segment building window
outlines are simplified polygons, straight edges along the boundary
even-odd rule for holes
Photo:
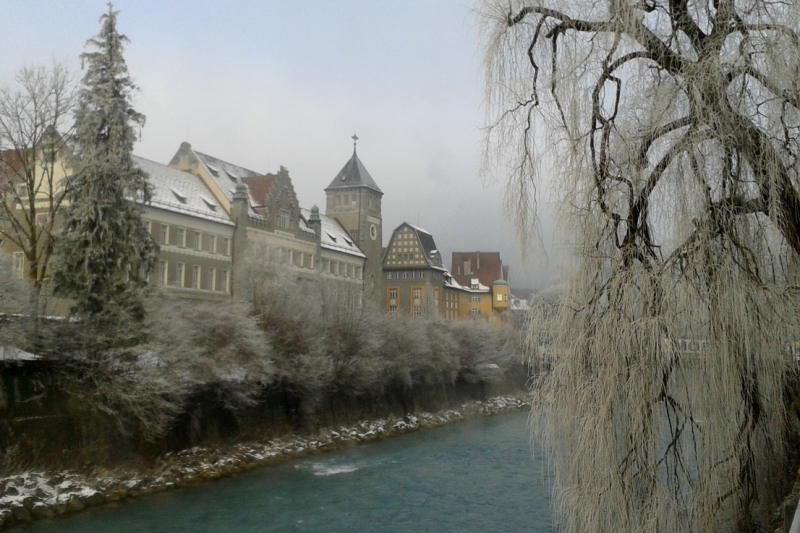
[[[216,235],[211,234],[213,235],[209,235],[209,252],[213,254],[217,254],[217,239]]]
[[[313,254],[309,254],[310,267],[309,268],[313,270],[315,267],[315,255]]]
[[[479,302],[480,302],[480,295],[470,295],[470,302],[474,303]]]
[[[178,228],[177,231],[177,241],[178,246],[186,248],[186,230],[183,228]]]
[[[439,306],[439,288],[437,287],[435,288],[434,289],[434,306],[437,310]]]
[[[229,270],[223,270],[222,272],[222,276],[224,285],[224,289],[226,293],[230,294],[230,274]]]
[[[143,220],[144,225],[148,233],[148,234],[152,234],[152,222],[149,220]]]
[[[277,221],[277,226],[282,229],[292,229],[291,212],[286,210],[281,210],[279,214],[276,215]]]
[[[170,244],[169,243],[169,225],[167,224],[161,224],[161,228],[160,243],[166,245]]]
[[[294,263],[294,257],[293,250],[289,249],[291,250],[288,250],[288,263],[293,265]]]
[[[305,267],[304,254],[303,252],[299,252],[298,255],[298,262],[300,267]]]
[[[194,246],[195,250],[201,251],[202,249],[202,233],[199,231],[195,231],[194,234]]]
[[[471,264],[470,260],[466,260],[463,262],[464,270],[464,275],[471,275],[472,273],[471,268]]]
[[[198,265],[193,265],[192,280],[192,288],[196,289],[200,289],[201,277],[201,267]]]
[[[24,267],[24,252],[13,252],[12,257],[12,272],[14,277],[19,279],[23,279]]]
[[[480,309],[471,309],[470,312],[470,314],[474,316],[478,316],[481,314]]]
[[[397,306],[391,306],[390,304],[389,309],[389,315],[391,316],[395,316],[397,313]]]
[[[207,282],[209,290],[214,291],[216,290],[216,269],[213,267],[209,267],[208,270],[208,282]]]
[[[387,270],[386,275],[386,279],[392,279],[392,272],[388,272]]]
[[[422,287],[412,287],[411,290],[412,317],[418,318],[422,316],[423,298],[422,300],[423,291]]]
[[[25,184],[21,184],[17,185],[17,194],[20,200],[25,199],[27,199],[29,194],[28,191],[28,186]]]
[[[389,288],[388,290],[390,302],[397,299],[398,292],[398,288]]]
[[[161,286],[166,286],[168,281],[168,262],[165,260],[160,260],[159,263],[159,282]]]
[[[361,267],[356,266],[354,270],[354,277],[357,279],[362,279],[362,271]]]
[[[176,268],[176,280],[177,286],[181,287],[185,287],[185,265],[182,263],[177,263]]]
[[[339,275],[339,263],[336,261],[332,261],[332,273],[335,275]]]
[[[230,239],[226,237],[227,238],[223,238],[223,249],[224,255],[229,256],[231,255],[230,243]]]

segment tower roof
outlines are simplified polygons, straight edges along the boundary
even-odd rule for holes
[[[382,192],[375,182],[358,157],[355,148],[351,158],[325,190],[329,190],[358,187],[365,187],[373,190],[382,195]]]

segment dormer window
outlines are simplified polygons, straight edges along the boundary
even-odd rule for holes
[[[226,169],[224,171],[229,178],[230,179],[235,183],[238,183],[238,176],[231,172],[230,170]]]
[[[333,236],[333,235],[328,232],[326,232],[326,233],[331,240],[335,243],[337,242],[337,238]]]
[[[185,204],[187,201],[187,196],[174,188],[170,187],[170,190],[176,198],[180,203]]]
[[[201,198],[206,205],[209,209],[216,212],[217,208],[216,204],[206,197],[201,195]]]
[[[209,170],[214,176],[218,176],[219,172],[219,170],[214,166],[210,164],[206,164],[206,166]]]

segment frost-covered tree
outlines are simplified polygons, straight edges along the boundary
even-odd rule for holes
[[[84,52],[81,57],[87,70],[78,93],[74,142],[80,167],[67,194],[68,205],[59,247],[59,263],[53,279],[56,293],[74,299],[76,313],[112,324],[128,317],[141,317],[142,309],[140,294],[158,253],[158,247],[142,223],[139,203],[149,202],[151,193],[146,174],[134,166],[131,156],[138,129],[144,124],[145,117],[133,109],[131,99],[136,87],[130,78],[123,56],[123,46],[127,39],[116,30],[118,12],[109,5],[108,12],[101,17],[101,32],[86,44],[95,51]]]
[[[486,0],[481,11],[485,22],[487,98],[491,120],[487,132],[488,169],[507,167],[511,174],[509,196],[524,227],[537,204],[536,192],[547,178],[560,202],[571,276],[555,308],[543,304],[528,340],[552,367],[537,384],[536,429],[551,455],[555,476],[554,508],[566,531],[698,531],[767,530],[767,516],[780,489],[786,421],[782,396],[789,349],[799,338],[797,261],[800,250],[800,8],[796,2],[776,0]]]
[[[15,274],[29,281],[34,289],[31,293],[31,315],[38,315],[39,293],[50,273],[48,267],[55,243],[57,214],[61,208],[71,169],[71,159],[65,143],[71,132],[69,123],[74,104],[74,90],[68,68],[56,63],[51,68],[26,66],[16,74],[14,86],[0,87],[0,239],[16,248],[21,256],[14,265]]]

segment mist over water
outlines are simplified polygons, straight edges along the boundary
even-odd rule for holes
[[[275,532],[298,531],[329,532],[441,532],[475,533],[550,532],[552,528],[549,507],[549,476],[538,453],[532,457],[526,425],[527,412],[477,419],[434,430],[423,431],[372,444],[309,457],[272,468],[265,468],[218,482],[125,502],[117,508],[96,508],[69,518],[43,522],[11,531],[76,533],[127,532]]]

